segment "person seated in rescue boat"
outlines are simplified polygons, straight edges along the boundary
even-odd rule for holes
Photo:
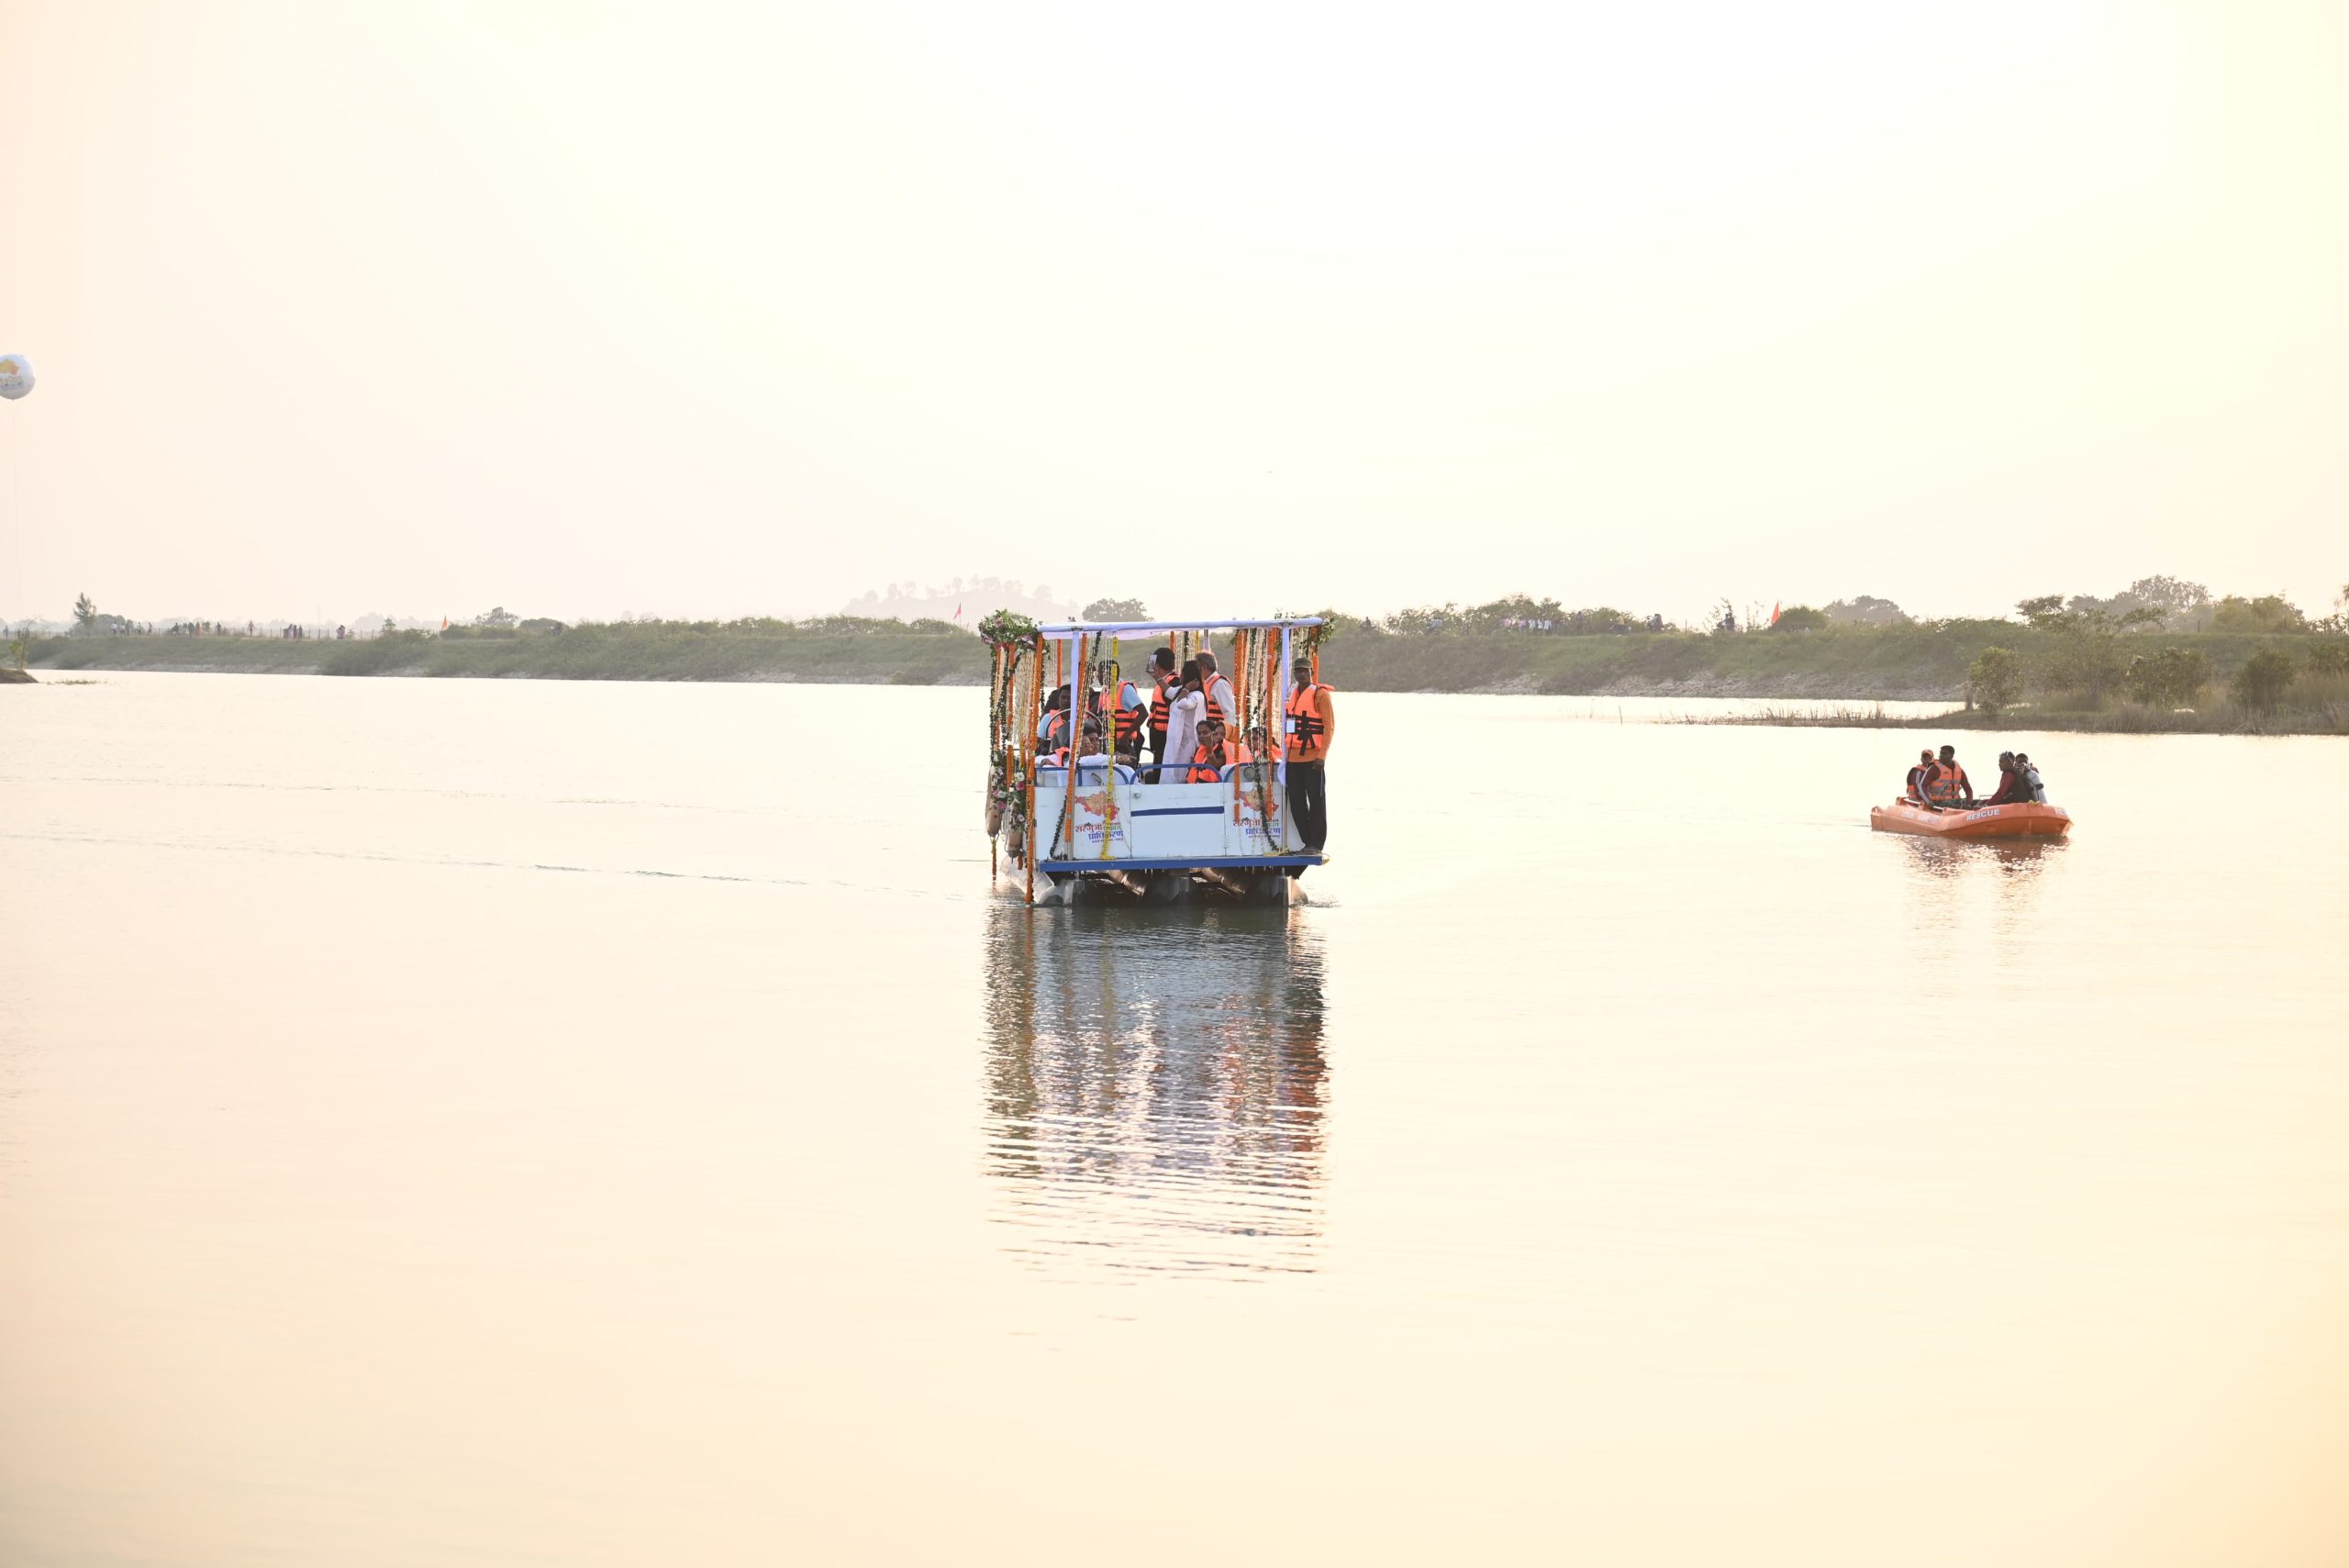
[[[2026,753],[2016,752],[2014,760],[2018,776],[2021,799],[2038,804],[2047,804],[2047,794],[2040,773]]]
[[[1210,717],[1198,724],[1199,743],[1194,752],[1186,779],[1188,783],[1214,783],[1219,780],[1223,767],[1248,760],[1245,747],[1228,741],[1224,721]]]
[[[1930,747],[1920,751],[1919,763],[1909,770],[1905,783],[1903,798],[1912,803],[1924,804],[1925,798],[1922,781],[1934,762],[1934,753]]]
[[[1261,725],[1252,725],[1247,728],[1241,748],[1242,761],[1262,760],[1277,764],[1282,759],[1282,748],[1277,740],[1268,740],[1266,727]]]
[[[1998,785],[1993,795],[1978,804],[1990,806],[2022,803],[2030,799],[2013,752],[2001,752],[1998,759],[2001,771]]]
[[[1975,804],[1974,791],[1963,767],[1957,762],[1954,745],[1945,744],[1940,748],[1939,757],[1923,781],[1928,805],[1935,810],[1955,808],[1962,804],[1969,807]]]

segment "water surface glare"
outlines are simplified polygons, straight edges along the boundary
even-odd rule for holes
[[[2001,850],[1871,836],[1865,822],[1925,737],[1635,722],[1703,704],[1344,695],[1330,850],[1303,910],[1030,911],[991,886],[978,790],[984,696],[972,690],[113,675],[0,696],[0,1563],[208,1567],[829,1562],[1487,1562],[2318,1567],[2349,1562],[2349,746],[2339,741],[2017,735],[2080,824],[2071,843]],[[1979,778],[2000,744],[1954,737]]]

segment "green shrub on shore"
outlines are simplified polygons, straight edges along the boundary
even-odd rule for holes
[[[1967,687],[1972,702],[1993,717],[2021,696],[2023,683],[2021,664],[2011,650],[1994,646],[1982,651],[1968,668]]]
[[[2169,646],[2154,655],[2133,659],[2123,679],[2130,697],[2148,706],[2172,707],[2191,703],[2210,680],[2210,663],[2201,651]]]
[[[2237,672],[2230,686],[2237,701],[2249,710],[2270,711],[2277,707],[2299,672],[2291,659],[2279,650],[2268,649],[2253,655]]]

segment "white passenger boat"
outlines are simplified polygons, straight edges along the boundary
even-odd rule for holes
[[[1152,695],[1151,653],[1158,646],[1173,646],[1180,661],[1203,648],[1214,651],[1238,706],[1227,727],[1235,740],[1260,725],[1270,737],[1285,734],[1294,658],[1317,662],[1322,622],[1318,617],[1213,621],[1071,622],[1041,626],[1000,614],[980,624],[996,654],[990,695],[990,750],[987,824],[996,873],[1012,875],[1031,903],[1059,905],[1109,899],[1174,902],[1199,895],[1278,905],[1303,901],[1299,879],[1324,858],[1303,845],[1290,821],[1285,756],[1259,757],[1224,766],[1214,782],[1180,782],[1190,760],[1166,758],[1163,779],[1154,779],[1149,759],[1070,768],[1047,755],[1038,734],[1048,694],[1065,683],[1077,711],[1130,681],[1146,706]]]

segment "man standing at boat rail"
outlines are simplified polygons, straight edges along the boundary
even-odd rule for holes
[[[1152,652],[1151,673],[1154,689],[1149,706],[1148,732],[1152,762],[1155,765],[1163,765],[1166,761],[1171,703],[1179,693],[1180,681],[1177,674],[1174,651],[1171,646],[1161,646]]]
[[[1326,763],[1336,724],[1330,688],[1315,680],[1311,660],[1298,657],[1292,663],[1292,690],[1285,722],[1287,740],[1287,795],[1292,817],[1306,849],[1319,854],[1327,841]]]
[[[1122,678],[1113,662],[1110,666],[1111,686],[1097,695],[1097,716],[1105,732],[1110,736],[1114,751],[1130,764],[1139,763],[1147,711],[1134,684]]]
[[[1217,657],[1212,651],[1203,649],[1196,655],[1201,673],[1201,689],[1206,700],[1206,716],[1230,725],[1239,721],[1237,702],[1230,681],[1219,674]]]

